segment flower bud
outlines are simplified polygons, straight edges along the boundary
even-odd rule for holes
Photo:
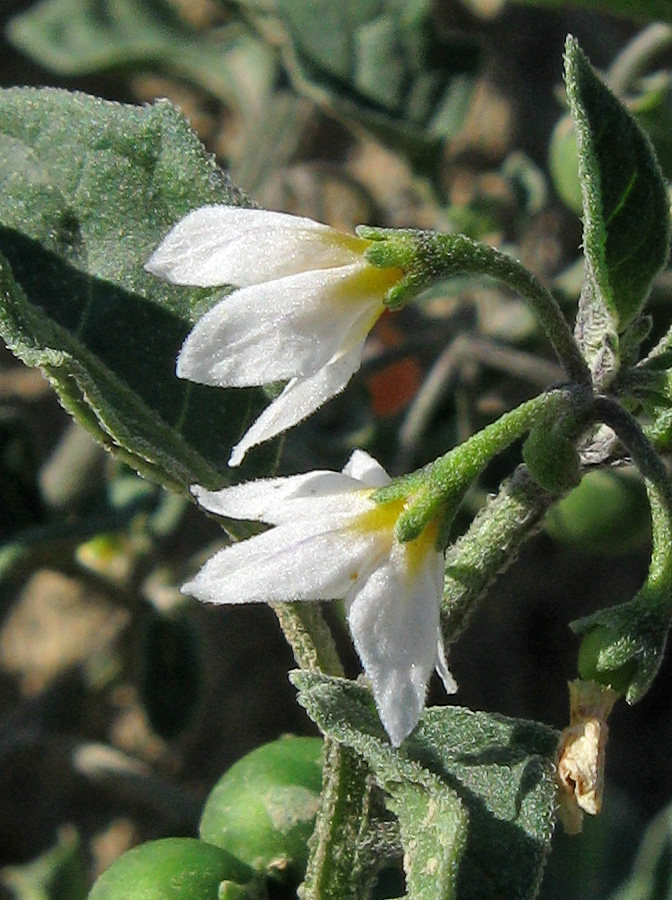
[[[523,448],[523,458],[534,480],[543,488],[552,493],[563,493],[580,482],[580,459],[575,444],[557,427],[549,427],[548,422],[543,422],[531,429]]]

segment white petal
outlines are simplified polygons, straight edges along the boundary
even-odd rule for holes
[[[239,443],[234,446],[229,461],[229,466],[238,466],[250,448],[275,436],[301,421],[344,388],[355,371],[359,368],[364,341],[362,340],[348,353],[330,363],[313,375],[304,379],[295,378],[290,381],[278,398],[271,403],[248,430]]]
[[[174,226],[147,262],[146,267],[152,274],[174,283],[207,287],[227,284],[250,285],[302,271],[350,264],[363,254],[367,242],[308,219],[280,213],[226,206],[207,206],[193,211]]]
[[[360,449],[355,449],[342,471],[346,475],[361,482],[365,485],[372,488],[380,488],[389,484],[391,480],[384,468],[372,457],[367,453]]]
[[[177,376],[202,383],[220,386],[247,386],[311,375],[326,365],[333,356],[348,350],[365,335],[383,308],[382,293],[377,296],[357,293],[357,280],[366,264],[361,262],[346,267],[301,273],[263,284],[244,288],[224,298],[199,320],[187,338],[179,354],[177,365]]]
[[[389,558],[369,578],[362,588],[348,599],[348,619],[356,648],[373,688],[374,696],[381,720],[394,746],[398,746],[416,725],[424,705],[427,682],[436,663],[439,628],[439,587],[437,583],[436,554],[431,550],[416,572],[409,571],[404,545],[395,543]]]
[[[216,491],[209,491],[197,485],[192,487],[192,492],[202,507],[216,514],[233,518],[253,520],[274,524],[296,520],[301,516],[312,518],[335,514],[348,513],[354,517],[370,510],[374,505],[370,498],[370,491],[364,490],[360,482],[340,473],[325,471],[314,471],[307,474],[254,481],[232,486]]]
[[[381,550],[372,535],[355,533],[347,529],[347,523],[331,517],[327,520],[310,520],[279,526],[252,538],[226,548],[213,556],[193,579],[182,587],[182,591],[206,602],[219,603],[269,602],[342,598],[378,564]]]
[[[442,636],[439,636],[437,651],[437,657],[436,670],[442,681],[445,689],[448,694],[452,694],[456,693],[458,689],[458,685],[449,669],[447,659],[447,655]]]

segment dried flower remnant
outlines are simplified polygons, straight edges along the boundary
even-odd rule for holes
[[[577,680],[569,683],[570,699],[570,725],[563,730],[559,740],[557,756],[557,779],[559,790],[559,804],[558,815],[566,831],[571,834],[579,833],[582,829],[584,811],[595,816],[601,810],[604,781],[605,749],[608,737],[607,718],[620,694],[596,683]]]

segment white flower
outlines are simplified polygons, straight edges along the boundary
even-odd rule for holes
[[[402,275],[398,268],[376,269],[363,256],[371,241],[351,236],[305,218],[268,211],[212,205],[192,211],[172,229],[145,265],[150,272],[171,282],[205,287],[232,284],[242,288],[218,302],[196,325],[187,338],[178,357],[177,375],[193,381],[220,386],[250,386],[288,379],[285,388],[234,447],[228,464],[239,465],[249,448],[276,435],[299,422],[343,389],[360,364],[365,337],[384,309],[383,297]]]
[[[415,728],[424,704],[427,681],[436,666],[449,693],[458,689],[447,667],[439,625],[439,604],[443,585],[444,559],[435,546],[436,529],[430,525],[416,540],[401,544],[394,536],[394,525],[404,505],[402,500],[376,505],[371,495],[390,480],[382,467],[364,451],[355,451],[342,472],[318,471],[290,477],[254,481],[212,492],[196,486],[193,490],[201,506],[223,516],[262,521],[276,527],[218,552],[182,590],[201,600],[216,603],[270,602],[333,599],[344,599],[353,641],[370,681],[381,720],[395,747]]]

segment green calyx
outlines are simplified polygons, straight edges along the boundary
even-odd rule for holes
[[[657,609],[650,607],[646,587],[631,601],[599,612],[571,623],[572,630],[584,636],[579,652],[578,670],[582,679],[596,682],[623,694],[629,704],[633,704],[642,698],[648,690],[663,660],[669,622]]]

